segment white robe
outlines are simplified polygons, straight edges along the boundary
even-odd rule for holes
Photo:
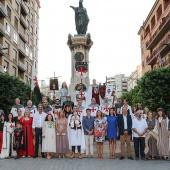
[[[69,145],[69,149],[73,148],[71,147],[73,146],[77,146],[81,145],[81,153],[84,153],[85,147],[84,131],[83,129],[82,122],[82,116],[80,116],[81,125],[82,129],[78,129],[78,130],[71,129],[71,127],[69,125],[72,114],[70,114],[68,118],[68,124],[67,128],[68,134]],[[77,152],[77,147],[76,149],[76,154]]]
[[[16,108],[14,107],[16,106],[12,107],[11,112],[9,112],[13,114],[13,117],[17,117],[18,115],[17,110],[18,108]],[[25,109],[26,108],[23,107],[19,108],[20,109],[21,109],[22,113],[22,117],[24,115]]]
[[[83,92],[83,96],[81,97],[85,97],[85,100],[82,100],[82,106],[86,108],[87,108],[87,92],[83,91],[82,94]],[[79,96],[79,91],[76,91],[76,96],[78,95],[79,98],[81,98],[80,94]],[[75,102],[74,102],[76,106],[78,104],[77,99],[78,98],[75,98]]]
[[[16,156],[16,151],[13,150],[13,140],[14,132],[13,134],[15,127],[15,123],[4,122],[6,123],[4,123],[3,136],[3,141],[2,150],[0,156],[1,159],[4,158],[8,157],[10,152],[10,143],[11,145],[11,156]],[[12,135],[11,137],[10,139],[10,135]],[[11,140],[12,138],[12,142]]]

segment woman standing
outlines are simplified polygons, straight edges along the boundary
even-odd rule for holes
[[[52,152],[56,152],[56,140],[55,125],[53,118],[54,117],[50,114],[48,115],[47,116],[45,122],[43,123],[42,134],[43,132],[42,137],[43,137],[42,140],[42,152],[47,152],[47,159],[51,159],[51,157],[50,153]]]
[[[56,151],[59,155],[59,159],[61,157],[65,158],[65,154],[69,153],[69,145],[68,141],[67,126],[68,122],[67,124],[67,119],[65,117],[63,110],[60,110],[58,116],[58,118],[56,120],[56,135],[57,133],[56,140]]]
[[[20,122],[20,120],[22,117],[22,110],[20,108],[16,110],[18,111],[17,112],[18,116],[14,117],[14,118],[15,126],[17,122]]]
[[[16,152],[13,149],[13,139],[15,126],[15,122],[13,120],[13,114],[11,113],[8,114],[8,119],[6,123],[4,124],[4,128],[5,132],[4,130],[3,132],[5,136],[3,139],[4,139],[3,143],[6,144],[6,147],[2,148],[1,154],[1,158],[8,158],[16,156]]]
[[[168,125],[169,121],[165,114],[163,109],[162,108],[158,108],[157,111],[158,114],[156,118],[156,127],[158,131],[159,140],[158,149],[159,155],[163,160],[164,158],[169,156],[169,136]]]
[[[104,119],[102,113],[99,109],[96,114],[96,118],[94,123],[95,131],[94,129],[95,141],[97,142],[97,146],[98,158],[103,158],[102,153],[103,155],[103,144],[105,140],[106,131],[106,127],[107,123],[105,119],[105,117]]]
[[[61,98],[60,96],[61,106],[63,106],[63,102],[67,101],[66,100],[66,96],[68,93],[68,88],[66,82],[64,82],[63,81],[62,86],[59,92],[60,92]]]
[[[4,130],[5,120],[5,116],[6,115],[2,114],[0,116],[0,157],[1,159],[1,154],[2,148],[4,148],[5,141],[3,145],[4,132],[5,134]]]
[[[153,137],[157,134],[154,134],[153,130],[155,126],[155,119],[153,119],[153,114],[151,111],[149,112],[147,117],[148,117],[146,121],[147,121],[148,127],[148,132],[146,136],[146,139],[145,140],[148,138],[149,132],[153,132],[154,136],[153,135],[149,137],[148,141],[147,144],[148,142],[149,151],[147,155],[145,156],[149,159],[153,159],[157,158],[158,154],[157,144],[157,140]]]
[[[25,149],[24,147],[25,150],[20,150],[19,156],[20,155],[24,157],[27,156],[29,157],[34,156],[34,149],[33,138],[32,127],[33,117],[30,117],[30,112],[29,110],[25,110],[24,116],[20,119],[20,122],[22,126],[22,128],[24,131],[24,145]]]
[[[114,112],[114,109],[112,108],[110,108],[109,112],[109,116],[107,118],[107,137],[109,140],[110,155],[110,159],[115,159],[116,145],[116,140],[118,135],[117,131],[118,133],[117,121],[117,117]]]

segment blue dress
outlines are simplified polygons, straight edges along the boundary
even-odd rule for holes
[[[107,119],[108,126],[107,131],[107,138],[117,139],[117,116],[108,116]]]

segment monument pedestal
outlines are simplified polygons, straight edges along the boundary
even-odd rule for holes
[[[89,76],[89,51],[91,47],[93,44],[90,34],[84,35],[74,35],[74,37],[70,34],[69,33],[67,45],[69,46],[71,53],[71,76],[69,88],[69,92],[71,96],[73,102],[76,96],[75,95],[75,88],[77,84],[81,83],[88,87],[90,83]],[[81,70],[80,76],[77,76],[76,67],[77,64],[87,64],[86,67],[87,68],[86,73]],[[86,75],[84,76],[83,74],[85,73]]]

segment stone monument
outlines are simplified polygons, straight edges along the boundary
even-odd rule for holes
[[[83,6],[83,0],[80,0],[79,3],[79,7],[77,7],[69,6],[74,10],[75,14],[75,23],[77,32],[78,33],[73,36],[70,34],[69,33],[68,38],[67,45],[68,45],[71,52],[71,78],[70,83],[69,90],[72,100],[76,99],[75,98],[75,88],[77,84],[82,83],[88,88],[90,82],[89,81],[89,53],[90,49],[93,44],[93,42],[91,39],[91,35],[88,33],[86,34],[88,26],[89,20],[86,9]]]

